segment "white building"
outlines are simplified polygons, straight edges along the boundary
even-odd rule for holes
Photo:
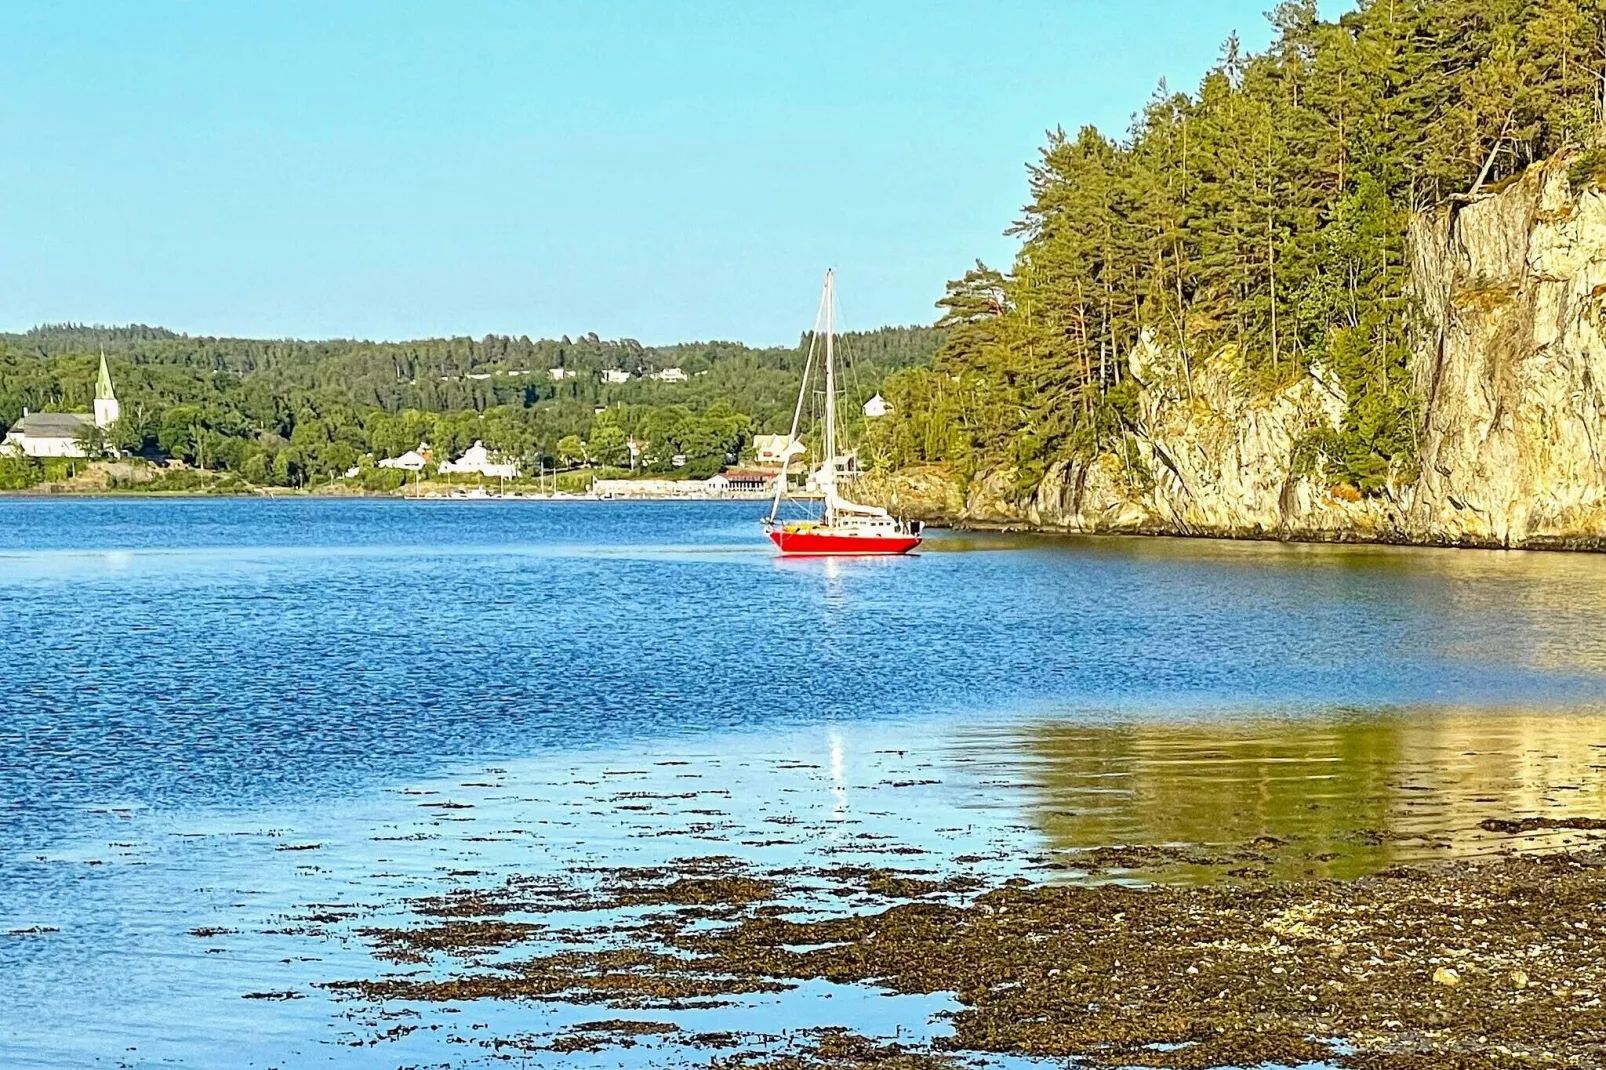
[[[65,457],[80,458],[88,456],[81,443],[83,434],[94,426],[93,417],[82,414],[52,413],[30,413],[25,410],[22,417],[9,430],[0,448],[12,453],[19,453],[34,457]]]
[[[627,383],[631,378],[631,374],[629,371],[616,369],[607,369],[602,372],[602,378],[606,383],[615,384],[620,384]]]
[[[568,379],[574,378],[577,374],[576,370],[565,367],[551,367],[549,371],[550,378],[554,381],[562,381]]]
[[[80,458],[88,456],[81,442],[88,430],[108,428],[120,418],[120,404],[115,397],[109,370],[102,352],[92,414],[56,413],[30,413],[25,409],[22,416],[9,430],[0,446],[0,450],[36,457],[65,457]]]
[[[685,382],[687,377],[684,371],[676,366],[653,373],[650,377],[658,381],[672,383]]]
[[[517,465],[509,462],[498,462],[491,459],[489,451],[477,440],[458,460],[444,462],[440,467],[441,473],[475,473],[492,478],[516,478],[519,473]]]
[[[427,444],[421,443],[417,450],[410,450],[398,457],[383,459],[377,462],[377,468],[398,469],[413,472],[420,472],[428,463],[431,451]]]
[[[727,490],[736,492],[759,493],[768,493],[772,492],[779,477],[778,473],[751,469],[729,468],[722,473]]]
[[[755,456],[756,463],[762,466],[780,466],[790,458],[801,456],[806,450],[800,441],[783,434],[762,434],[754,436]]]
[[[884,416],[888,410],[888,405],[878,392],[863,405],[863,413],[866,418],[879,418]]]

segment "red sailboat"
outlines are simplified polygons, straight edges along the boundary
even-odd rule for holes
[[[852,502],[842,496],[838,488],[840,460],[837,453],[835,360],[833,319],[834,273],[828,269],[788,442],[795,444],[818,341],[820,320],[824,318],[824,438],[821,464],[811,477],[824,505],[820,517],[785,521],[778,519],[779,507],[789,488],[788,470],[792,451],[784,451],[782,472],[776,482],[775,498],[765,526],[770,538],[784,555],[882,555],[907,553],[921,543],[921,524],[892,516],[886,509]]]

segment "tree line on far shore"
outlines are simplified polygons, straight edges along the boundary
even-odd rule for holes
[[[722,341],[647,348],[631,340],[510,338],[440,339],[398,343],[271,341],[188,337],[158,328],[60,325],[0,337],[0,427],[10,427],[25,410],[87,412],[91,407],[99,353],[105,352],[123,411],[118,423],[85,443],[93,451],[175,458],[192,467],[232,473],[254,485],[303,486],[329,481],[358,466],[376,485],[399,480],[399,474],[372,470],[372,462],[429,443],[436,461],[459,455],[476,441],[532,472],[589,464],[630,467],[630,441],[640,446],[639,471],[707,476],[743,453],[756,433],[787,430],[808,346],[757,348]],[[891,371],[928,363],[942,340],[935,328],[908,327],[847,334],[842,347],[853,359],[855,385],[866,394]],[[0,483],[21,484],[44,476],[40,467],[12,457]],[[651,377],[667,369],[680,369],[668,380]]]

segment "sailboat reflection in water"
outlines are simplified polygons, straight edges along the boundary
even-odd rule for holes
[[[820,517],[803,520],[777,520],[782,500],[788,496],[791,450],[786,451],[771,510],[764,523],[769,536],[783,554],[820,555],[904,554],[921,544],[921,524],[892,516],[886,509],[852,502],[841,495],[837,483],[843,459],[837,452],[836,379],[834,343],[834,272],[828,269],[812,335],[788,442],[796,442],[823,321],[824,408],[822,462],[810,478],[824,505]]]

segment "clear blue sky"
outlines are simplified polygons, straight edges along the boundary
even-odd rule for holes
[[[1231,29],[1259,49],[1271,0],[1007,0],[1000,2],[653,0],[550,2],[12,2],[1,13],[0,330],[48,321],[147,322],[193,333],[261,336],[402,338],[446,334],[602,334],[658,342],[712,338],[789,342],[811,319],[822,269],[835,265],[848,327],[929,321],[943,284],[978,256],[1007,264],[1013,244],[1000,234],[1025,198],[1024,166],[1053,124],[1122,130],[1161,77],[1192,90]]]

